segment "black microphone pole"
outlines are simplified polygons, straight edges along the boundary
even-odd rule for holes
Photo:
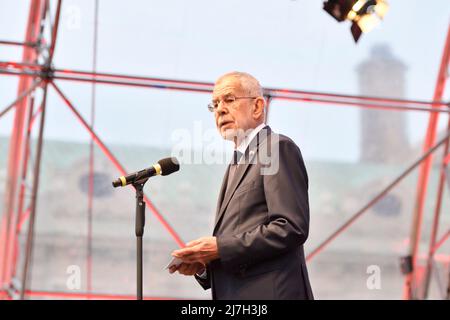
[[[162,159],[157,163],[151,167],[125,176],[122,176],[112,182],[113,187],[123,187],[129,184],[132,184],[136,191],[136,212],[135,223],[136,245],[137,257],[136,255],[137,273],[136,277],[137,283],[137,300],[142,300],[143,298],[143,238],[145,222],[145,208],[143,188],[148,179],[152,176],[157,175],[168,175],[179,170],[179,164],[177,158],[171,157],[173,158],[166,158]]]
[[[137,300],[143,300],[143,241],[142,243],[143,238],[145,222],[145,205],[143,197],[143,188],[145,183],[147,182],[148,178],[132,183],[136,190],[136,214],[135,223],[136,245],[137,258],[136,259],[137,267],[136,271],[137,271],[136,277],[137,283]]]

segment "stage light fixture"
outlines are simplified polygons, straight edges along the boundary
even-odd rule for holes
[[[388,3],[384,0],[329,0],[324,2],[323,9],[327,12],[339,22],[347,20],[351,21],[351,32],[355,42],[358,41],[362,33],[370,32],[384,17],[389,8]]]

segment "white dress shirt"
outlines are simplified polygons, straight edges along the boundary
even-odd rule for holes
[[[236,149],[238,151],[242,154],[244,154],[248,146],[253,139],[266,125],[264,122],[262,123],[256,127],[244,138]]]

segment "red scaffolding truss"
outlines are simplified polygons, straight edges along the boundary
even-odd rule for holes
[[[22,61],[0,61],[0,74],[19,77],[17,99],[0,111],[0,118],[14,109],[14,116],[7,172],[4,214],[0,222],[0,299],[24,298],[28,297],[82,299],[133,299],[135,296],[92,293],[89,282],[85,293],[34,291],[28,289],[29,266],[32,256],[37,198],[39,183],[43,136],[46,114],[46,99],[49,88],[55,91],[82,126],[91,135],[91,144],[89,201],[92,201],[93,185],[93,144],[97,145],[123,176],[128,172],[93,128],[94,117],[88,123],[56,82],[67,81],[92,83],[94,89],[96,83],[112,85],[140,87],[154,89],[203,93],[210,94],[214,83],[96,72],[94,55],[94,71],[72,70],[54,67],[52,62],[57,39],[62,0],[58,0],[52,20],[49,0],[32,0],[30,6],[24,42],[0,41],[0,45],[23,46]],[[429,113],[428,126],[424,142],[422,155],[412,163],[385,188],[339,227],[319,245],[307,255],[307,261],[311,260],[415,169],[419,167],[419,177],[417,183],[416,203],[411,226],[409,255],[403,257],[405,278],[404,299],[419,299],[427,297],[434,256],[437,251],[450,236],[450,229],[438,236],[443,193],[445,186],[446,171],[449,161],[450,119],[445,135],[437,142],[437,125],[440,114],[450,115],[449,102],[442,102],[450,58],[450,25],[447,34],[432,101],[425,101],[338,94],[274,88],[264,88],[268,103],[274,99],[298,101],[348,107],[369,108],[404,112],[417,111]],[[429,245],[426,257],[425,277],[417,277],[419,245],[423,228],[424,206],[434,152],[442,147],[444,151],[440,169],[439,181]],[[29,207],[24,206],[25,182],[29,160],[30,135],[37,118],[39,129],[33,173],[32,195]],[[184,246],[183,240],[154,205],[149,197],[145,196],[146,206],[169,233],[178,246]],[[18,270],[18,238],[25,221],[29,221],[22,270]],[[44,40],[45,20],[54,21],[50,31],[51,39]],[[43,91],[39,107],[35,110],[36,90]],[[20,283],[14,280],[21,271]],[[145,297],[149,299],[168,299],[163,297]],[[92,268],[88,257],[87,269]],[[38,62],[43,57],[43,63]],[[88,272],[89,280],[92,275]]]

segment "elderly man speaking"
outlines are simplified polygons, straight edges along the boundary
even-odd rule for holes
[[[223,138],[234,141],[235,147],[233,159],[225,173],[218,201],[213,236],[199,238],[186,244],[184,248],[173,251],[172,256],[182,259],[183,263],[170,268],[171,273],[177,271],[181,274],[194,276],[199,283],[205,290],[211,288],[213,299],[313,299],[306,266],[303,245],[308,237],[309,225],[308,179],[306,170],[299,147],[288,137],[272,132],[269,126],[264,125],[265,113],[265,101],[260,84],[252,75],[240,72],[231,72],[220,77],[215,84],[212,101],[208,107],[214,114],[217,128]]]

